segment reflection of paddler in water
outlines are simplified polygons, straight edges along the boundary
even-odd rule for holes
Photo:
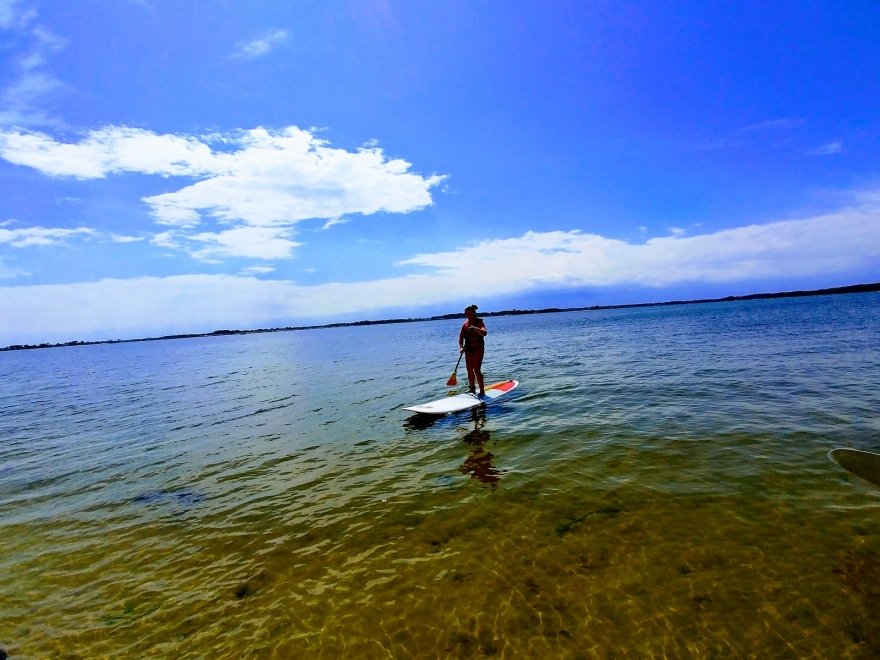
[[[475,380],[479,387],[479,394],[484,396],[484,379],[481,370],[485,347],[485,338],[488,332],[482,319],[476,316],[477,305],[470,305],[465,310],[466,319],[461,328],[458,340],[460,351],[464,352],[469,384],[469,393],[475,393]]]
[[[473,446],[472,452],[466,459],[459,469],[463,474],[467,474],[483,483],[493,487],[499,482],[502,474],[492,463],[494,456],[485,447],[491,437],[489,431],[481,429],[481,421],[485,421],[485,415],[481,412],[474,411],[475,428],[464,436],[463,441]]]

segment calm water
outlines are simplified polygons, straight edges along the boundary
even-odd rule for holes
[[[0,645],[14,657],[656,657],[876,657],[880,652],[880,490],[828,462],[826,452],[837,445],[880,451],[880,295],[859,295],[491,318],[485,369],[489,382],[515,376],[522,384],[512,395],[484,409],[426,423],[401,409],[441,395],[455,362],[457,322],[434,322],[1,353],[0,373]]]

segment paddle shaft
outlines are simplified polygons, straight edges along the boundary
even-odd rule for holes
[[[460,364],[461,359],[464,353],[464,350],[461,350],[459,356],[458,360],[454,369],[454,373],[456,373],[458,368]]]

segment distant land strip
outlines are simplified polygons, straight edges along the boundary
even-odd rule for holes
[[[730,296],[722,298],[613,305],[560,308],[555,307],[531,310],[521,310],[517,309],[482,313],[481,317],[488,317],[618,309],[694,304],[716,303],[767,299],[875,292],[880,291],[880,282],[876,283],[854,285],[814,290],[751,294],[742,296]],[[140,339],[84,341],[72,341],[64,343],[29,345],[12,345],[0,349],[0,351],[27,350],[46,348],[155,341],[278,332],[284,332],[332,328],[457,319],[462,317],[462,312],[435,316],[334,323],[330,324],[245,330],[218,330],[207,333],[170,335]]]

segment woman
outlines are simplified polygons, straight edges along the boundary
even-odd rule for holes
[[[470,393],[475,393],[475,379],[479,387],[479,396],[485,395],[483,375],[481,369],[484,353],[485,343],[484,339],[488,332],[482,319],[476,316],[477,305],[469,305],[464,312],[466,319],[461,328],[459,336],[459,347],[465,354]]]

